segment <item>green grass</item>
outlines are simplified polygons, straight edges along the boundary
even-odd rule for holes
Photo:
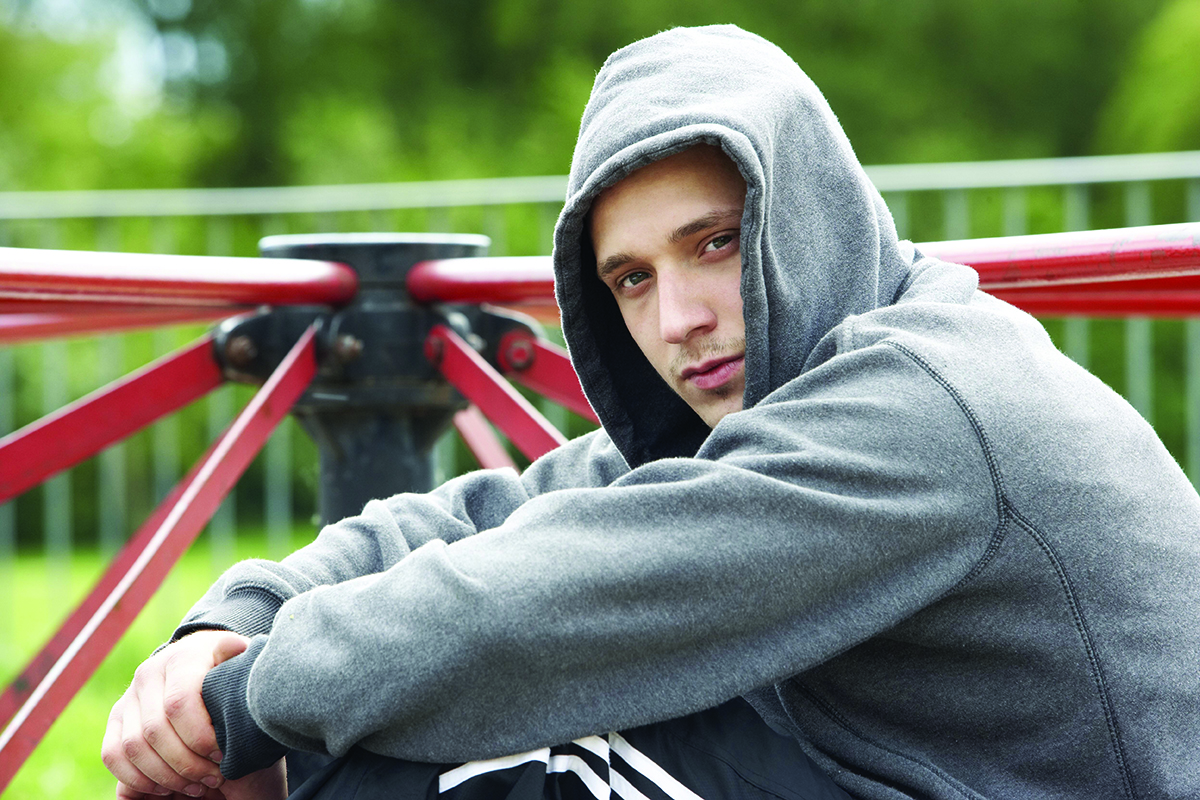
[[[126,688],[136,666],[168,637],[183,614],[207,588],[223,565],[218,564],[203,537],[184,557],[131,628],[61,716],[4,793],[5,800],[52,800],[56,798],[112,798],[116,782],[100,762],[99,751],[109,709]],[[0,679],[5,687],[39,649],[102,572],[105,562],[96,552],[77,551],[69,564],[55,564],[40,555],[20,555],[13,562],[0,563],[0,608],[7,610],[0,619]],[[266,555],[265,537],[253,534],[239,537],[236,549],[238,558]]]

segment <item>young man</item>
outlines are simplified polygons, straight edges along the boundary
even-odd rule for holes
[[[1122,399],[1058,353],[1035,320],[979,292],[973,270],[928,259],[897,238],[891,218],[817,89],[778,48],[733,27],[668,31],[614,53],[599,74],[583,121],[554,248],[558,297],[572,360],[604,428],[537,461],[524,473],[474,472],[425,495],[378,500],[281,563],[251,562],[233,567],[206,595],[114,709],[104,751],[124,797],[213,778],[218,745],[226,797],[280,786],[277,760],[288,747],[359,758],[359,784],[382,762],[529,764],[561,765],[586,754],[536,750],[572,740],[593,756],[645,751],[664,738],[666,760],[704,753],[670,778],[701,796],[788,796],[796,763],[820,768],[803,797],[1161,797],[1199,795],[1200,653],[1200,499],[1150,429]],[[489,766],[426,770],[443,789]],[[738,780],[705,783],[716,764],[730,765]],[[769,744],[737,749],[751,735]]]

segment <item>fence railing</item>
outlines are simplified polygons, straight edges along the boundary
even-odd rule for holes
[[[271,234],[375,230],[474,232],[490,236],[492,256],[522,256],[548,253],[553,224],[565,190],[564,176],[370,185],[233,189],[0,193],[0,246],[240,256],[255,255],[258,239]],[[1200,219],[1200,152],[1181,153],[972,163],[876,166],[867,170],[890,204],[902,235],[920,242],[1174,223]],[[186,417],[164,420],[141,436],[102,454],[95,462],[55,478],[16,504],[0,505],[0,559],[21,545],[64,555],[79,543],[98,542],[107,553],[117,549],[130,525],[172,487],[189,461],[229,422],[247,389],[227,386],[213,393]],[[1075,314],[1047,321],[1061,348],[1123,393],[1151,421],[1194,479],[1200,478],[1200,322],[1154,321],[1148,315],[1118,320]],[[0,434],[11,431],[196,336],[202,326],[0,347]],[[310,466],[316,454],[290,421],[280,427],[235,497],[228,500],[210,527],[217,564],[228,560],[235,529],[264,527],[276,554],[292,547],[291,532],[298,526],[310,530],[316,495]],[[464,458],[448,441],[441,449],[441,472],[455,472]],[[541,407],[560,428],[569,418],[555,405]],[[39,320],[22,321],[34,333]]]

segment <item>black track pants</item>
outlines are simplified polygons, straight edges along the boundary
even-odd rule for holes
[[[498,759],[453,765],[407,762],[356,750],[322,768],[294,791],[289,800],[563,800],[719,800],[784,798],[788,800],[850,800],[848,796],[812,764],[795,742],[772,731],[745,702],[739,699],[702,713],[609,735],[586,737],[567,744]]]

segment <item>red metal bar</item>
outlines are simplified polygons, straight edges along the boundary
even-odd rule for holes
[[[523,385],[595,423],[599,421],[583,393],[577,376],[564,349],[525,333],[511,332],[502,338],[499,348],[499,360],[503,370]]]
[[[198,312],[217,313],[213,306],[172,306],[168,308],[148,306],[144,303],[129,304],[100,302],[59,301],[19,298],[0,298],[0,315],[41,314],[57,314],[130,313],[134,312],[161,313],[193,310]]]
[[[278,259],[114,253],[0,248],[0,297],[68,301],[100,301],[158,305],[196,305],[235,306],[313,304],[338,305],[349,301],[357,290],[357,276],[346,265],[303,259]]]
[[[1200,274],[1200,223],[1192,223],[1091,231],[939,242],[917,245],[922,251],[942,259],[972,265],[980,274],[981,286],[988,290],[1034,286]]]
[[[1152,276],[1140,276],[1136,279],[1128,280],[1112,280],[1072,283],[1067,284],[1061,283],[990,289],[992,293],[998,294],[1004,292],[1019,295],[1023,293],[1052,291],[1083,295],[1098,296],[1102,295],[1115,296],[1127,293],[1160,292],[1164,293],[1196,291],[1200,289],[1200,275],[1158,277]]]
[[[102,310],[80,309],[85,313],[14,313],[0,314],[0,344],[9,344],[75,335],[106,333],[149,327],[215,320],[229,316],[229,309],[184,307],[180,308],[149,307],[143,306],[138,309],[119,310],[114,306]]]
[[[33,657],[0,696],[0,726],[6,725],[26,701],[33,690],[46,676],[112,592],[141,556],[181,495],[185,486],[191,481],[200,467],[197,463],[181,482],[174,487],[114,558],[90,592],[72,612],[38,654]]]
[[[927,243],[918,245],[923,252],[951,261],[972,265],[980,272],[982,287],[988,290],[1105,281],[1200,275],[1200,222],[1170,225]],[[551,301],[553,297],[553,270],[548,257],[461,259],[421,262],[408,274],[409,295],[421,302],[458,302],[507,304]],[[1188,282],[1189,287],[1200,289],[1200,282]]]
[[[531,460],[567,442],[565,437],[558,431],[488,363],[457,334],[442,324],[432,329],[425,343],[425,354],[441,371],[448,381],[473,403],[480,407],[491,422],[495,425]]]
[[[194,344],[162,358],[23,428],[0,439],[0,502],[4,502],[34,486],[52,475],[85,459],[165,415],[197,399],[221,384],[223,377],[213,354],[212,336],[206,336]]]
[[[133,622],[172,567],[218,508],[219,504],[316,373],[314,329],[308,329],[268,381],[214,445],[189,476],[177,487],[176,498],[165,514],[155,514],[134,538],[145,545],[129,565],[129,554],[118,560],[126,565],[117,584],[107,591],[99,584],[93,594],[104,598],[36,686],[14,684],[11,690],[28,697],[0,737],[0,792],[4,789],[55,720]],[[101,583],[113,580],[108,575]]]
[[[456,429],[481,466],[486,469],[505,467],[517,468],[515,463],[477,406],[471,405],[466,409],[455,414],[453,421]]]
[[[1075,287],[1060,289],[1032,290],[998,290],[994,294],[1031,314],[1043,316],[1068,316],[1121,317],[1135,315],[1167,318],[1200,315],[1200,290],[1162,292],[1154,291],[1118,293],[1100,292],[1081,292]]]
[[[533,301],[553,300],[553,276],[549,257],[483,257],[425,261],[417,264],[407,273],[406,282],[409,295],[418,302],[489,303],[503,305]]]

